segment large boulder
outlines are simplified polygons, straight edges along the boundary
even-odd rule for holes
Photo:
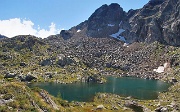
[[[60,35],[64,40],[70,39],[73,35],[74,34],[70,31],[66,30],[61,30]]]
[[[98,75],[93,75],[89,76],[85,76],[81,78],[81,81],[84,82],[92,82],[99,83],[103,83],[101,77]]]
[[[40,63],[41,66],[48,66],[52,64],[52,60],[50,59],[44,59],[46,60],[42,60]]]
[[[20,62],[20,66],[24,67],[28,65],[24,62]]]
[[[57,61],[57,64],[62,67],[66,66],[67,65],[75,64],[75,62],[72,58],[68,57],[64,57],[60,59]]]
[[[15,78],[17,75],[18,74],[12,73],[8,73],[3,77],[6,78]]]
[[[18,77],[21,81],[26,82],[32,82],[30,81],[34,80],[38,78],[30,74],[28,74],[24,76],[23,75],[19,75]]]

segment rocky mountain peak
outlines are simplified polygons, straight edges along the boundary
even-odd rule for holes
[[[145,3],[144,7],[136,10],[130,9],[127,13],[121,8],[119,4],[115,3],[108,5],[107,4],[103,5],[99,8],[85,21],[76,26],[71,28],[71,29],[66,31],[62,31],[60,35],[65,39],[68,39],[72,37],[76,37],[77,35],[81,34],[81,37],[87,37],[85,36],[96,38],[117,38],[117,39],[127,43],[140,42],[151,43],[157,41],[162,42],[160,43],[176,46],[180,46],[180,11],[180,1],[178,0],[151,0],[146,4]]]
[[[126,14],[120,6],[120,5],[116,3],[113,3],[109,5],[103,5],[99,8],[90,16],[88,20],[87,35],[91,37],[99,37],[99,38],[103,37],[107,37],[111,34],[113,33],[111,32],[116,32],[118,30],[119,24],[125,17],[126,19]]]
[[[150,0],[149,3],[149,4],[153,5],[157,5],[162,3],[166,0]]]
[[[109,17],[109,16],[113,15],[112,17],[116,16],[114,15],[112,14],[119,14],[117,13],[122,14],[124,13],[122,8],[121,8],[119,4],[115,3],[113,3],[109,5],[105,4],[103,5],[99,8],[90,16],[88,20],[90,20],[100,17],[106,17],[104,18],[108,19],[106,18],[111,19],[107,17]]]

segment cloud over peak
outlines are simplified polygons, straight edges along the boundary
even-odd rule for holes
[[[56,29],[56,25],[52,22],[50,26],[49,25],[49,30],[43,29],[41,29],[39,25],[37,29],[34,28],[34,23],[30,20],[23,19],[17,18],[11,18],[13,19],[5,20],[0,20],[0,34],[3,35],[7,36],[8,37],[13,37],[19,35],[34,35],[38,37],[45,38],[49,36],[50,35],[54,35],[59,33],[60,31],[60,29]]]

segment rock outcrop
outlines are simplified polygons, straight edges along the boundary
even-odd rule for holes
[[[44,59],[46,60],[42,60],[40,63],[41,66],[48,66],[52,64],[52,60],[50,59]]]
[[[39,93],[46,103],[47,103],[54,108],[54,109],[59,110],[58,106],[52,99],[48,94],[46,91],[42,90],[39,92]]]
[[[57,63],[59,66],[64,67],[66,65],[76,64],[75,63],[75,61],[69,57],[63,57],[63,58],[58,60]]]
[[[37,79],[37,77],[30,74],[28,74],[24,76],[20,75],[17,77],[23,82],[31,82],[33,80]]]
[[[74,34],[70,31],[66,30],[61,30],[60,34],[61,38],[62,36],[64,40],[66,40],[72,37],[73,35]]]

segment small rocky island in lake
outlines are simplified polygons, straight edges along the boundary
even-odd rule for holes
[[[176,112],[180,111],[180,0],[151,0],[146,4],[140,9],[130,10],[126,13],[119,4],[115,3],[108,5],[103,5],[97,9],[95,11],[87,20],[68,30],[62,30],[56,35],[52,35],[44,39],[31,35],[20,35],[10,38],[0,34],[0,112],[7,112],[27,111],[50,112],[60,111],[65,112],[100,112],[98,111],[107,112],[153,112]],[[31,88],[28,83],[38,84],[39,83],[68,84],[86,83],[101,84],[109,83],[106,77],[134,77],[149,80],[159,80],[171,84],[167,91],[156,93],[158,95],[157,99],[142,100],[131,96],[126,96],[110,93],[97,93],[89,102],[71,101],[71,102],[64,99],[60,89],[55,96],[40,88],[36,87]]]

